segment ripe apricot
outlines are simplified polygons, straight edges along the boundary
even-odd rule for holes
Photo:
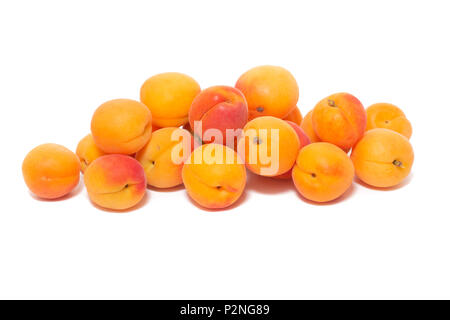
[[[414,157],[413,148],[406,137],[392,130],[381,128],[377,128],[366,132],[362,139],[357,143],[352,152],[351,156],[358,178],[369,185],[377,187],[389,187],[394,186],[402,182],[409,174],[413,165]]]
[[[296,160],[292,173],[292,177],[297,190],[304,198],[317,202],[326,202],[339,198],[351,186],[354,176],[354,168],[351,160],[343,150],[332,144],[324,142],[319,142],[310,144],[301,149]]]
[[[84,180],[87,191],[90,198],[94,203],[104,208],[116,210],[122,210],[130,208],[139,203],[143,198],[146,192],[146,179],[144,170],[139,162],[130,156],[116,154],[101,156],[93,161],[87,168],[84,175]]]
[[[290,72],[282,67],[265,65],[253,68],[243,74],[236,83],[235,87],[243,93],[247,101],[249,112],[249,120],[262,116],[273,116],[282,119],[288,115],[296,106],[299,96],[299,89],[296,80]]]
[[[310,144],[310,141],[308,137],[304,131],[295,123],[294,122],[285,120],[295,131],[299,139],[300,143],[300,149],[309,144]],[[273,177],[275,178],[284,179],[291,179],[292,175],[292,169],[285,173],[278,176]]]
[[[238,151],[244,157],[247,168],[258,175],[269,176],[277,176],[289,171],[293,166],[300,147],[300,141],[293,127],[285,121],[271,116],[265,116],[256,118],[248,122],[244,129],[243,135],[240,139],[238,145]]]
[[[364,107],[358,99],[352,95],[347,93],[338,93],[329,96],[323,99],[313,108],[312,121],[315,132],[321,141],[332,143],[346,151],[352,148],[355,143],[363,136],[366,126],[366,113]]]
[[[227,138],[227,130],[231,130],[242,129],[248,121],[248,108],[245,98],[241,92],[233,87],[223,86],[214,86],[201,91],[195,98],[189,112],[189,122],[190,126],[194,131],[194,135],[198,136],[205,142],[215,142],[234,147],[235,141],[237,136],[233,135]],[[216,129],[220,131],[221,137],[209,136],[207,130]]]
[[[88,134],[80,141],[78,145],[76,150],[76,154],[80,161],[81,166],[81,170],[83,174],[87,167],[93,161],[99,157],[105,155],[105,153],[97,147],[91,134]]]
[[[35,148],[28,153],[23,162],[22,167],[23,176],[26,184],[33,194],[41,198],[46,199],[56,199],[68,194],[78,185],[80,173],[80,164],[76,155],[68,149],[60,145],[54,144],[44,144]]]
[[[301,113],[298,107],[296,106],[292,111],[288,113],[288,114],[283,120],[291,121],[294,123],[295,123],[300,126],[302,122],[303,118]]]
[[[229,206],[236,202],[242,194],[246,183],[246,170],[242,160],[234,150],[223,145],[213,143],[200,146],[193,151],[189,159],[185,164],[182,171],[182,176],[183,182],[190,197],[196,202],[205,208],[216,209],[224,208]]]
[[[384,128],[392,130],[397,132],[403,135],[410,140],[412,133],[412,128],[411,124],[401,109],[394,105],[389,103],[377,103],[370,106],[366,109],[367,117],[367,131],[376,128]]]
[[[186,130],[175,127],[168,127],[157,130],[153,133],[150,142],[141,150],[136,154],[136,158],[142,165],[146,174],[148,186],[149,185],[159,188],[170,188],[182,184],[182,178],[181,173],[183,164],[189,156],[194,145],[193,136]]]
[[[312,116],[313,110],[312,110],[308,112],[303,119],[301,124],[300,127],[307,135],[312,143],[316,142],[320,142],[320,138],[315,133],[312,121]]]
[[[150,139],[152,131],[152,116],[148,108],[140,102],[128,99],[115,99],[107,102],[98,107],[93,116],[91,123],[91,132],[96,145],[105,153],[129,154],[133,154],[140,150]]]
[[[151,111],[153,118],[153,124],[159,127],[174,127],[181,126],[188,122],[188,113],[194,98],[200,91],[200,86],[194,79],[184,74],[173,72],[156,74],[145,81],[140,90],[140,96],[141,102],[145,104]]]

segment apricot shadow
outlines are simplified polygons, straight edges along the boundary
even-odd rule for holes
[[[260,176],[248,171],[247,174],[247,185],[246,187],[248,190],[263,194],[278,194],[287,192],[292,190],[292,191],[296,190],[293,184],[292,179],[279,179],[277,178]]]
[[[182,184],[180,184],[180,185],[168,188],[159,188],[149,185],[147,185],[147,189],[153,192],[153,191],[156,192],[166,193],[179,191],[184,189],[184,185]]]

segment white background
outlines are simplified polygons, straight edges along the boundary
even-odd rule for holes
[[[237,298],[289,298],[450,298],[449,123],[450,119],[449,12],[448,1],[179,1],[6,1],[0,3],[0,49],[1,165],[3,182],[0,186],[0,298]],[[22,180],[21,164],[27,152],[41,143],[54,142],[75,150],[78,141],[89,132],[90,119],[96,107],[112,98],[138,98],[140,85],[153,74],[168,71],[183,72],[195,78],[203,88],[218,84],[233,85],[243,71],[261,64],[281,65],[293,73],[300,86],[299,107],[304,115],[322,98],[332,93],[346,91],[355,95],[367,106],[376,102],[391,102],[401,107],[414,126],[412,141],[416,157],[411,176],[399,189],[385,191],[372,190],[357,184],[341,200],[329,205],[317,205],[301,200],[290,182],[250,176],[243,199],[229,210],[214,212],[203,211],[191,202],[182,188],[165,192],[150,190],[144,205],[129,213],[117,214],[97,209],[90,203],[82,183],[73,195],[62,201],[40,201],[31,196]]]

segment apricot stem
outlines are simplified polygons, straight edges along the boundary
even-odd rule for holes
[[[330,99],[328,99],[328,105],[331,107],[337,107],[334,100]]]
[[[400,167],[404,167],[403,166],[402,162],[398,160],[394,160],[392,163],[396,166]]]
[[[263,112],[264,110],[265,109],[261,106],[260,106],[256,108],[256,111],[259,112]]]

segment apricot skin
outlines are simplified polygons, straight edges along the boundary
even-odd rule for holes
[[[146,179],[144,170],[138,161],[130,156],[115,154],[99,157],[90,164],[84,174],[84,180],[87,191],[91,201],[101,207],[114,210],[123,210],[131,208],[140,202],[143,198],[146,192]]]
[[[201,91],[195,98],[189,112],[189,121],[190,127],[194,129],[196,136],[200,137],[206,142],[213,142],[227,144],[226,135],[226,130],[230,129],[234,130],[243,128],[247,122],[248,118],[248,108],[245,98],[241,92],[233,87],[223,86],[214,86]],[[206,139],[202,134],[209,129],[219,129],[222,135],[224,141],[217,141]],[[194,124],[196,121],[201,122],[201,128],[203,132],[199,132]]]
[[[323,142],[309,144],[300,150],[296,162],[292,171],[292,176],[295,186],[300,194],[307,199],[317,202],[327,202],[338,198],[347,191],[352,184],[354,176],[354,168],[351,160],[343,150],[332,144]]]
[[[189,195],[195,202],[204,207],[210,209],[220,209],[228,207],[237,201],[242,194],[246,183],[246,170],[242,161],[234,150],[222,145],[211,143],[198,147],[192,152],[190,157],[183,167],[182,174],[183,182]],[[213,154],[217,154],[221,151],[223,157],[219,157],[221,164],[214,160]],[[196,158],[202,160],[197,163],[195,161]],[[226,159],[232,160],[226,163]]]
[[[97,147],[93,138],[91,134],[88,134],[80,141],[78,145],[76,150],[76,154],[80,161],[81,167],[81,171],[84,173],[86,169],[89,165],[93,161],[101,156],[105,155],[105,153]]]
[[[395,186],[402,182],[410,173],[414,160],[414,154],[412,146],[406,137],[392,130],[382,128],[378,128],[367,131],[364,136],[353,149],[351,156],[358,178],[369,185],[382,188]]]
[[[175,127],[182,126],[188,122],[188,113],[193,100],[200,91],[200,86],[194,79],[184,74],[173,72],[168,72],[155,75],[146,80],[142,86],[140,92],[140,100],[151,110],[153,118],[153,124],[159,127]]]
[[[249,112],[249,119],[251,120],[257,117],[264,116],[273,116],[282,119],[288,115],[296,106],[299,96],[299,89],[296,80],[290,72],[282,67],[265,65],[253,68],[244,73],[237,81],[235,87],[243,93],[247,101]]]
[[[392,104],[386,103],[377,103],[370,106],[366,109],[367,117],[367,126],[366,131],[377,128],[384,128],[392,130],[397,132],[403,135],[408,139],[410,139],[412,132],[412,128],[411,124],[401,109],[396,106]]]
[[[305,146],[311,143],[308,137],[304,131],[295,123],[294,122],[285,120],[295,131],[299,139],[300,143],[300,148],[299,150]],[[292,175],[292,169],[287,172],[278,176],[273,177],[275,178],[282,179],[291,179]]]
[[[28,153],[23,162],[22,167],[23,176],[26,184],[32,193],[41,198],[46,199],[56,199],[64,196],[70,193],[79,183],[80,169],[80,164],[78,158],[73,152],[62,146],[55,144],[44,144],[35,148]]]
[[[112,154],[133,154],[140,150],[150,139],[152,131],[152,116],[147,107],[140,102],[128,99],[115,99],[107,102],[98,107],[93,116],[91,123],[91,132],[96,145],[105,153]]]
[[[296,106],[283,120],[294,122],[296,124],[300,126],[302,122],[303,118],[301,113],[298,107]]]
[[[315,133],[312,121],[312,116],[313,110],[312,110],[308,112],[303,119],[301,124],[300,127],[306,133],[309,138],[311,142],[311,143],[320,142],[320,138]]]
[[[287,172],[291,169],[295,162],[296,157],[300,148],[300,140],[292,126],[285,121],[274,117],[267,116],[256,118],[248,122],[244,129],[243,136],[239,139],[238,149],[245,159],[246,165],[249,170],[259,175],[270,176],[278,176]],[[272,140],[272,134],[277,132],[272,130],[278,130],[278,163],[274,163],[266,161],[260,157],[260,151],[262,147],[263,154],[265,154],[264,150],[272,151],[272,144],[277,142]],[[253,149],[256,149],[256,160],[250,157]],[[264,172],[271,167],[276,167],[276,172]],[[252,136],[253,131],[257,136]]]
[[[315,132],[321,141],[328,142],[336,145],[346,151],[352,148],[355,143],[363,136],[366,126],[366,113],[364,107],[358,99],[352,95],[347,93],[337,93],[322,99],[314,108],[312,116],[312,121]]]
[[[192,151],[194,144],[192,135],[186,130],[174,127],[166,127],[153,132],[151,141],[141,150],[136,154],[136,158],[141,164],[145,170],[148,185],[160,188],[169,188],[177,186],[183,183],[181,173],[184,161],[186,161]],[[172,153],[179,149],[177,155],[180,155],[182,163],[175,163],[172,158]],[[174,134],[183,138],[173,140],[172,138]],[[187,153],[182,151],[187,149]]]

